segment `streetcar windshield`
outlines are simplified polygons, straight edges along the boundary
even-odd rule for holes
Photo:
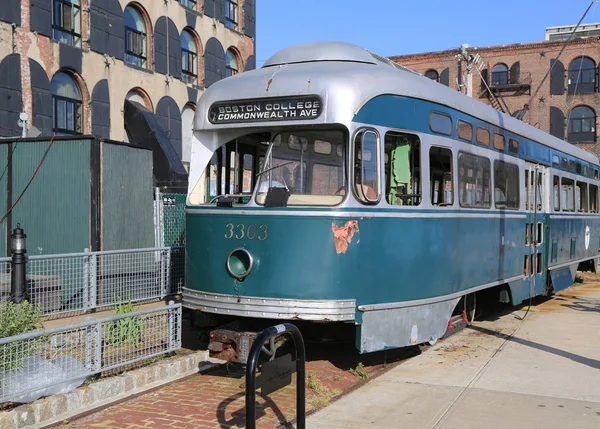
[[[346,193],[345,154],[345,139],[343,131],[288,131],[276,134],[268,144],[267,150],[259,160],[259,175],[256,186],[255,192],[257,204],[271,206],[304,205],[316,205],[331,206],[341,203]]]

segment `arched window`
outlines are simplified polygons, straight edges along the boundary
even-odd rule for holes
[[[64,71],[56,73],[51,82],[51,87],[53,102],[53,132],[60,134],[81,134],[83,131],[83,115],[81,90],[72,76]]]
[[[53,37],[54,39],[72,46],[81,47],[81,9],[80,0],[53,0],[53,20],[52,24],[53,30]]]
[[[238,66],[237,57],[234,51],[230,49],[229,48],[226,52],[226,77],[232,76],[238,73]]]
[[[492,70],[492,85],[508,85],[508,67],[504,64],[496,64]]]
[[[569,115],[568,132],[568,141],[573,143],[580,142],[595,142],[595,134],[596,116],[594,110],[587,106],[578,106],[573,109]]]
[[[595,90],[595,82],[596,72],[595,63],[591,58],[582,56],[577,58],[570,63],[568,74],[568,94],[574,94],[593,93]]]
[[[198,64],[198,51],[195,39],[191,33],[187,30],[183,30],[181,34],[182,66],[181,68],[182,72],[181,80],[185,82],[195,84],[197,81],[198,72],[197,68]]]
[[[426,77],[434,81],[439,82],[439,75],[437,71],[432,69],[429,70],[425,72],[425,77]]]
[[[125,36],[125,62],[141,67],[147,67],[147,45],[146,26],[143,18],[140,12],[135,7],[127,6],[124,12]]]

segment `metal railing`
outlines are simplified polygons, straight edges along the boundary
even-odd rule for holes
[[[43,315],[52,315],[82,311],[111,306],[121,303],[142,301],[164,297],[171,294],[180,292],[183,285],[184,251],[182,247],[164,247],[158,248],[75,253],[69,254],[30,256],[26,265],[28,293],[30,300],[40,311]],[[0,301],[6,300],[10,294],[10,258],[1,258],[0,263]],[[174,255],[177,266],[171,266],[171,256]]]
[[[0,402],[29,402],[32,398],[58,393],[69,386],[73,388],[81,384],[88,376],[120,367],[177,350],[181,347],[181,323],[182,315],[181,304],[171,303],[167,306],[156,309],[148,309],[60,327],[32,332],[12,337],[0,338]]]

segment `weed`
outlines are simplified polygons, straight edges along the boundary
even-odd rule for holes
[[[584,282],[584,279],[578,274],[577,274],[574,280],[574,284],[576,285],[585,283]]]
[[[342,378],[343,377],[339,374],[337,374],[333,377],[333,381],[336,382],[340,381]]]
[[[40,310],[28,301],[24,301],[18,304],[11,301],[0,304],[0,338],[8,337],[22,334],[33,331],[39,328],[42,314]],[[0,345],[0,373],[21,367],[23,363],[24,358],[38,352],[40,346],[48,341],[48,336],[44,335],[34,339],[12,342]]]
[[[362,380],[365,380],[369,378],[369,375],[367,371],[362,362],[359,362],[356,367],[355,369],[350,369],[349,372],[353,375],[358,377]]]
[[[141,341],[141,337],[144,333],[145,329],[144,321],[138,316],[134,316],[117,320],[111,323],[106,326],[105,336],[106,340],[109,344],[117,346],[127,344],[133,345],[137,347]],[[118,315],[134,312],[134,308],[131,300],[124,306],[119,300],[115,314]]]

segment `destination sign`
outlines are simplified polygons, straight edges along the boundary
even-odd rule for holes
[[[213,104],[209,110],[209,121],[213,124],[244,123],[249,122],[261,122],[295,120],[310,120],[318,118],[322,111],[322,102],[319,96],[299,96],[295,97],[274,98],[247,100],[242,100],[219,102]]]

